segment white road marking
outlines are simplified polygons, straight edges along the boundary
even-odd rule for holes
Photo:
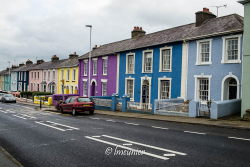
[[[66,127],[77,130],[79,130],[79,128],[74,127],[62,124],[50,121],[45,121],[51,123],[52,123],[56,125],[60,125]]]
[[[202,135],[206,135],[206,133],[197,132],[191,131],[183,131],[186,133],[198,134]]]
[[[120,148],[127,149],[125,150],[130,150],[136,152],[144,154],[142,155],[147,155],[152,157],[164,160],[168,160],[170,158],[165,157],[150,153],[145,151],[146,152],[142,152],[138,150],[127,147],[122,145],[118,145],[114,143],[99,139],[93,138],[94,137],[85,136],[85,138],[86,138],[97,141],[103,143],[114,146]]]
[[[153,126],[152,127],[152,128],[161,129],[168,130],[168,128],[161,127]]]
[[[26,120],[26,119],[27,118],[23,117],[17,115],[13,115],[13,116]]]
[[[139,124],[127,122],[123,122],[126,124],[131,125],[135,125],[135,126],[139,125]]]
[[[102,136],[93,136],[91,137],[99,138]]]
[[[36,123],[46,126],[56,129],[62,131],[66,131],[66,130],[52,126],[41,122],[35,121]]]
[[[241,140],[250,141],[250,139],[244,138],[232,137],[229,136],[228,138],[233,139]]]
[[[106,121],[111,122],[115,122],[117,121],[111,120],[107,120]]]
[[[92,119],[99,120],[101,118],[89,118]]]
[[[1,110],[0,111],[0,112],[4,113],[8,113],[8,112]]]
[[[175,156],[175,154],[165,154],[162,156]]]
[[[158,150],[164,151],[180,155],[188,155],[185,153],[179,152],[172,150],[162,148],[154,146],[149,145],[136,142],[131,141],[129,140],[123,139],[116,137],[114,137],[106,135],[102,135],[102,136],[113,139],[119,140],[125,142],[134,144],[146,147],[151,148]]]
[[[35,117],[24,114],[19,114],[24,116],[27,117],[28,117],[32,119],[38,119]]]

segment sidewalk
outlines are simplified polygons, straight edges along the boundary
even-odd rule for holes
[[[0,167],[24,167],[14,158],[4,149],[0,146]]]
[[[156,120],[163,121],[176,122],[192,124],[206,125],[210,126],[225,127],[230,128],[245,129],[250,130],[250,121],[244,121],[239,117],[235,116],[223,118],[216,120],[214,120],[206,118],[192,118],[188,117],[172,116],[159,115],[143,114],[139,113],[121,112],[105,111],[99,110],[95,110],[95,113],[98,114],[116,116],[121,117],[125,117],[143,119]],[[48,111],[59,112],[52,106],[47,106],[43,105],[42,111]],[[39,107],[39,105],[37,104],[18,101],[20,103]]]

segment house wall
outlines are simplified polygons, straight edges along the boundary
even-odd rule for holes
[[[4,90],[4,76],[2,75],[0,75],[0,90]]]
[[[244,5],[244,35],[243,54],[243,64],[242,89],[242,105],[241,116],[243,117],[247,109],[250,109],[250,105],[249,101],[250,97],[250,74],[249,76],[250,70],[250,65],[249,67],[250,61],[250,22],[250,2],[249,2]]]
[[[33,70],[29,71],[29,91],[41,91],[42,74],[42,70]],[[39,74],[39,79],[38,76],[38,72]],[[36,76],[35,78],[35,74],[36,72]],[[32,75],[33,72],[33,77]]]
[[[76,67],[66,68],[62,68],[58,69],[57,80],[58,80],[57,89],[57,94],[77,94],[78,92],[78,75],[79,77],[78,71],[79,67],[78,66]],[[75,80],[73,80],[73,72],[74,68],[76,72],[75,75]],[[67,80],[67,73],[68,69],[70,71],[69,74],[70,74],[69,76],[69,80]],[[64,92],[62,91],[62,87],[63,83],[62,80],[64,80]],[[63,71],[64,75],[62,78],[62,71]],[[74,88],[73,92],[71,91],[72,87]],[[68,87],[69,89],[66,88]]]
[[[58,78],[58,69],[45,69],[47,70],[42,70],[42,82],[46,82],[46,88],[45,92],[50,92],[52,93],[50,89],[50,87],[51,83],[52,83],[56,84],[53,86],[55,86],[54,88],[54,92],[57,92]],[[44,85],[40,84],[41,86],[41,90],[39,91],[44,91],[43,86]],[[55,71],[55,75],[53,78],[53,71]],[[45,77],[44,74],[44,73],[46,73]],[[48,76],[49,74],[50,72],[50,76]]]
[[[10,91],[11,89],[11,83],[10,85],[11,81],[11,78],[9,74],[5,74],[4,77],[4,91]]]
[[[101,80],[104,79],[108,80],[107,81],[107,96],[111,96],[114,93],[116,93],[116,89],[117,73],[117,56],[115,55],[111,55],[109,56],[108,57],[108,70],[107,75],[103,75],[103,64],[102,66],[103,61],[103,57],[107,57],[108,56],[98,57],[97,64],[97,75],[95,76],[93,76],[93,63],[91,60],[91,70],[90,81],[96,80],[96,91],[95,96],[101,96],[102,94],[102,84]],[[83,60],[80,60],[79,63],[79,93],[82,97],[83,93],[83,80],[88,80],[88,76],[84,76],[83,75],[83,68],[84,70]],[[87,74],[88,75],[88,71]]]
[[[211,77],[210,90],[210,98],[215,101],[219,101],[221,100],[222,88],[222,82],[224,77],[228,75],[232,75],[237,77],[240,82],[241,80],[241,71],[242,65],[241,63],[225,64],[221,63],[223,50],[223,42],[222,37],[216,37],[212,39],[211,56],[211,60],[212,64],[208,65],[195,65],[196,63],[197,51],[197,45],[196,41],[193,41],[189,42],[188,55],[188,67],[187,88],[187,99],[190,100],[195,100],[195,75],[210,75]],[[241,89],[240,86],[241,83],[239,83],[239,97],[241,97],[240,92]],[[242,50],[242,37],[241,39],[241,43],[240,50]],[[242,59],[242,54],[240,54],[240,55]]]
[[[28,91],[29,81],[29,72],[27,71],[19,71],[17,74],[17,90],[20,91]],[[21,74],[21,78],[20,76]]]
[[[125,78],[130,78],[128,77],[134,78],[134,101],[137,102],[141,102],[141,77],[151,77],[151,85],[148,86],[152,89],[151,90],[150,103],[153,104],[155,99],[158,99],[158,88],[159,90],[158,82],[158,78],[171,78],[171,91],[170,98],[176,98],[181,96],[181,90],[182,56],[182,43],[173,43],[175,44],[161,45],[155,47],[151,47],[120,53],[120,57],[119,80],[119,96],[123,96],[125,93]],[[172,71],[170,72],[159,72],[160,58],[160,48],[167,47],[172,47]],[[152,73],[142,73],[143,51],[145,51],[148,49],[153,50],[153,69]],[[135,74],[126,74],[126,54],[129,53],[135,53]]]
[[[18,77],[17,73],[18,72],[11,72],[11,91],[17,91],[17,75]]]

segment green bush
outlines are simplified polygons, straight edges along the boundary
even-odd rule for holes
[[[19,93],[21,94],[21,97],[30,98],[28,99],[33,99],[35,95],[36,96],[39,96],[52,95],[50,92],[37,92],[25,91],[27,92],[23,92]]]

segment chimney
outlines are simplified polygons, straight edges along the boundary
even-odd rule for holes
[[[54,62],[58,61],[59,60],[59,56],[58,58],[55,54],[53,57],[52,55],[51,61]]]
[[[210,19],[215,18],[216,18],[216,14],[215,16],[212,12],[210,12],[208,8],[203,8],[203,11],[199,11],[195,13],[196,15],[196,27],[200,27],[198,26],[202,25],[202,23]]]
[[[35,64],[41,64],[45,61],[42,59],[41,60],[37,60],[37,63]]]
[[[28,59],[26,62],[26,65],[30,65],[34,63],[32,61]]]
[[[96,44],[92,49],[94,50],[98,48],[98,46]]]
[[[74,53],[69,55],[69,59],[73,59],[78,57],[78,56],[75,51]]]
[[[24,66],[25,64],[24,63],[20,63],[19,66],[20,67]]]
[[[14,69],[19,67],[15,65],[12,65],[11,69]]]
[[[141,28],[143,27],[134,27],[133,31],[131,31],[131,37],[134,38],[141,37],[145,35],[147,33]]]

